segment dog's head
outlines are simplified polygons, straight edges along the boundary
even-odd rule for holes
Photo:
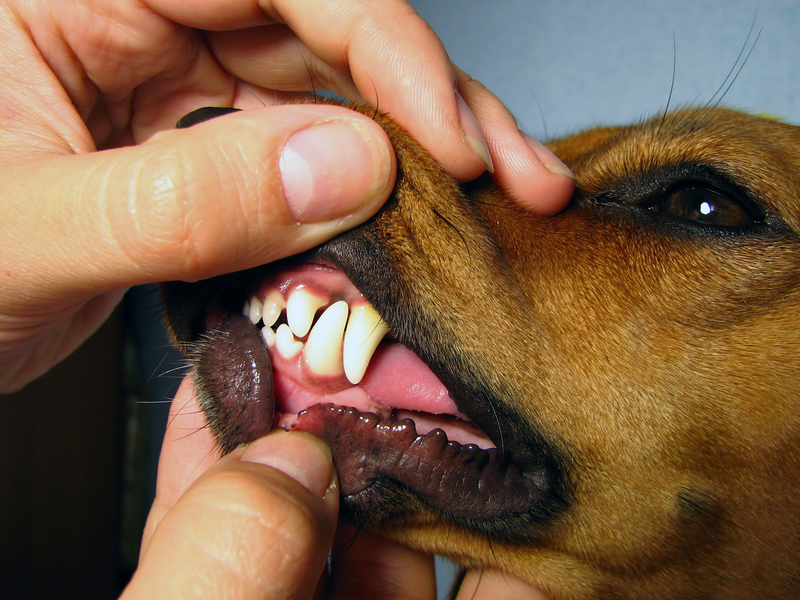
[[[356,524],[469,566],[491,566],[512,572],[559,598],[795,597],[800,587],[800,325],[800,129],[718,108],[677,112],[631,127],[597,129],[550,144],[577,176],[577,191],[569,208],[555,217],[539,217],[521,210],[487,178],[459,187],[401,129],[380,117],[398,152],[398,181],[393,198],[375,218],[299,259],[196,284],[168,283],[164,292],[170,325],[181,346],[194,349],[198,382],[212,427],[226,449],[277,426],[307,429],[329,442],[339,469],[345,516]],[[306,333],[316,310],[324,316]]]

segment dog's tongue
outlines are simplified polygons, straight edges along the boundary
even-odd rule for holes
[[[444,415],[466,419],[450,396],[447,389],[420,358],[405,346],[395,343],[387,343],[378,347],[362,380],[358,386],[351,385],[343,376],[332,379],[309,376],[297,362],[286,362],[275,351],[271,351],[274,370],[276,409],[279,415],[278,426],[286,428],[293,426],[295,415],[317,404],[333,404],[354,408],[361,412],[372,412],[385,418],[393,412]]]
[[[421,359],[409,349],[399,344],[388,344],[378,348],[373,358],[370,367],[360,385],[372,400],[391,408],[436,414],[461,415],[446,388]]]

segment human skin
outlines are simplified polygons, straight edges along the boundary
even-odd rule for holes
[[[312,247],[369,218],[389,196],[395,177],[394,153],[385,134],[371,119],[340,106],[286,103],[311,88],[328,89],[391,114],[458,179],[470,180],[488,168],[523,206],[548,215],[563,208],[573,189],[569,173],[551,153],[519,131],[513,118],[494,96],[451,64],[436,35],[402,0],[261,0],[61,0],[57,1],[1,0],[0,9],[0,175],[0,393],[17,390],[67,356],[104,321],[130,286],[166,280],[196,280],[263,264]],[[237,588],[249,573],[212,560],[207,569],[189,568],[213,546],[213,516],[235,505],[220,478],[244,479],[240,501],[253,512],[223,532],[243,547],[254,540],[259,517],[289,510],[275,499],[277,489],[299,506],[310,536],[287,536],[305,545],[312,537],[325,554],[334,542],[336,495],[326,490],[319,496],[307,475],[331,469],[329,453],[308,435],[291,437],[294,461],[276,463],[279,434],[217,462],[211,441],[197,433],[199,465],[168,432],[156,501],[145,541],[142,566],[129,593],[168,585],[146,566],[150,548],[162,548],[166,556],[187,548],[186,561],[160,574],[192,586],[213,574]],[[390,564],[409,566],[427,583],[432,576],[429,559],[362,536],[370,548],[392,548]],[[175,121],[191,110],[208,105],[247,109],[185,130],[174,130]],[[186,502],[200,511],[192,519],[179,520]],[[183,406],[192,392],[185,384],[175,402]],[[295,588],[288,597],[306,597],[307,588]],[[244,559],[242,569],[265,565]],[[208,539],[209,545],[191,544],[191,540]],[[311,185],[297,173],[313,176]]]

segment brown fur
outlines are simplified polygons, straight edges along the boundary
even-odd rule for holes
[[[498,567],[541,587],[557,600],[600,598],[800,598],[800,325],[800,130],[792,126],[719,109],[683,111],[630,127],[598,129],[551,143],[551,147],[577,175],[577,192],[569,209],[545,219],[522,211],[485,177],[462,190],[390,121],[382,121],[397,149],[400,172],[394,200],[371,223],[336,242],[357,255],[365,245],[381,248],[377,260],[393,281],[376,281],[374,264],[348,274],[404,341],[410,340],[424,359],[452,369],[465,389],[483,389],[496,405],[500,430],[508,440],[535,431],[537,442],[560,458],[554,482],[559,500],[541,521],[511,539],[452,522],[413,499],[395,493],[389,500],[415,508],[397,516],[392,510],[359,516],[360,522],[409,545],[449,556],[467,567]],[[763,210],[762,223],[731,230],[695,225],[640,206],[666,196],[684,181],[703,181]]]

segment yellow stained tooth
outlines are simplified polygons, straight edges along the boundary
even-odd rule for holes
[[[292,331],[288,325],[282,324],[276,332],[276,340],[275,342],[276,348],[280,355],[287,360],[295,357],[302,351],[304,344],[300,341],[296,340]]]
[[[295,336],[301,338],[308,334],[312,324],[316,311],[327,303],[327,299],[316,295],[311,292],[306,288],[301,286],[291,293],[287,301],[286,311],[288,324]]]
[[[266,327],[272,327],[278,319],[281,313],[286,307],[286,301],[283,295],[277,290],[271,290],[264,299],[262,314],[262,318]]]
[[[357,385],[362,379],[373,355],[380,342],[388,331],[388,326],[371,305],[365,304],[352,308],[344,339],[343,354],[343,363],[344,371],[348,379],[353,385]]]
[[[249,305],[248,314],[249,318],[253,324],[257,324],[262,318],[263,305],[260,299],[258,299],[255,295],[249,300]]]
[[[304,358],[310,370],[317,375],[340,375],[344,372],[342,356],[342,346],[345,327],[347,323],[349,308],[345,301],[338,301],[326,309],[314,326],[309,335],[305,345]]]

